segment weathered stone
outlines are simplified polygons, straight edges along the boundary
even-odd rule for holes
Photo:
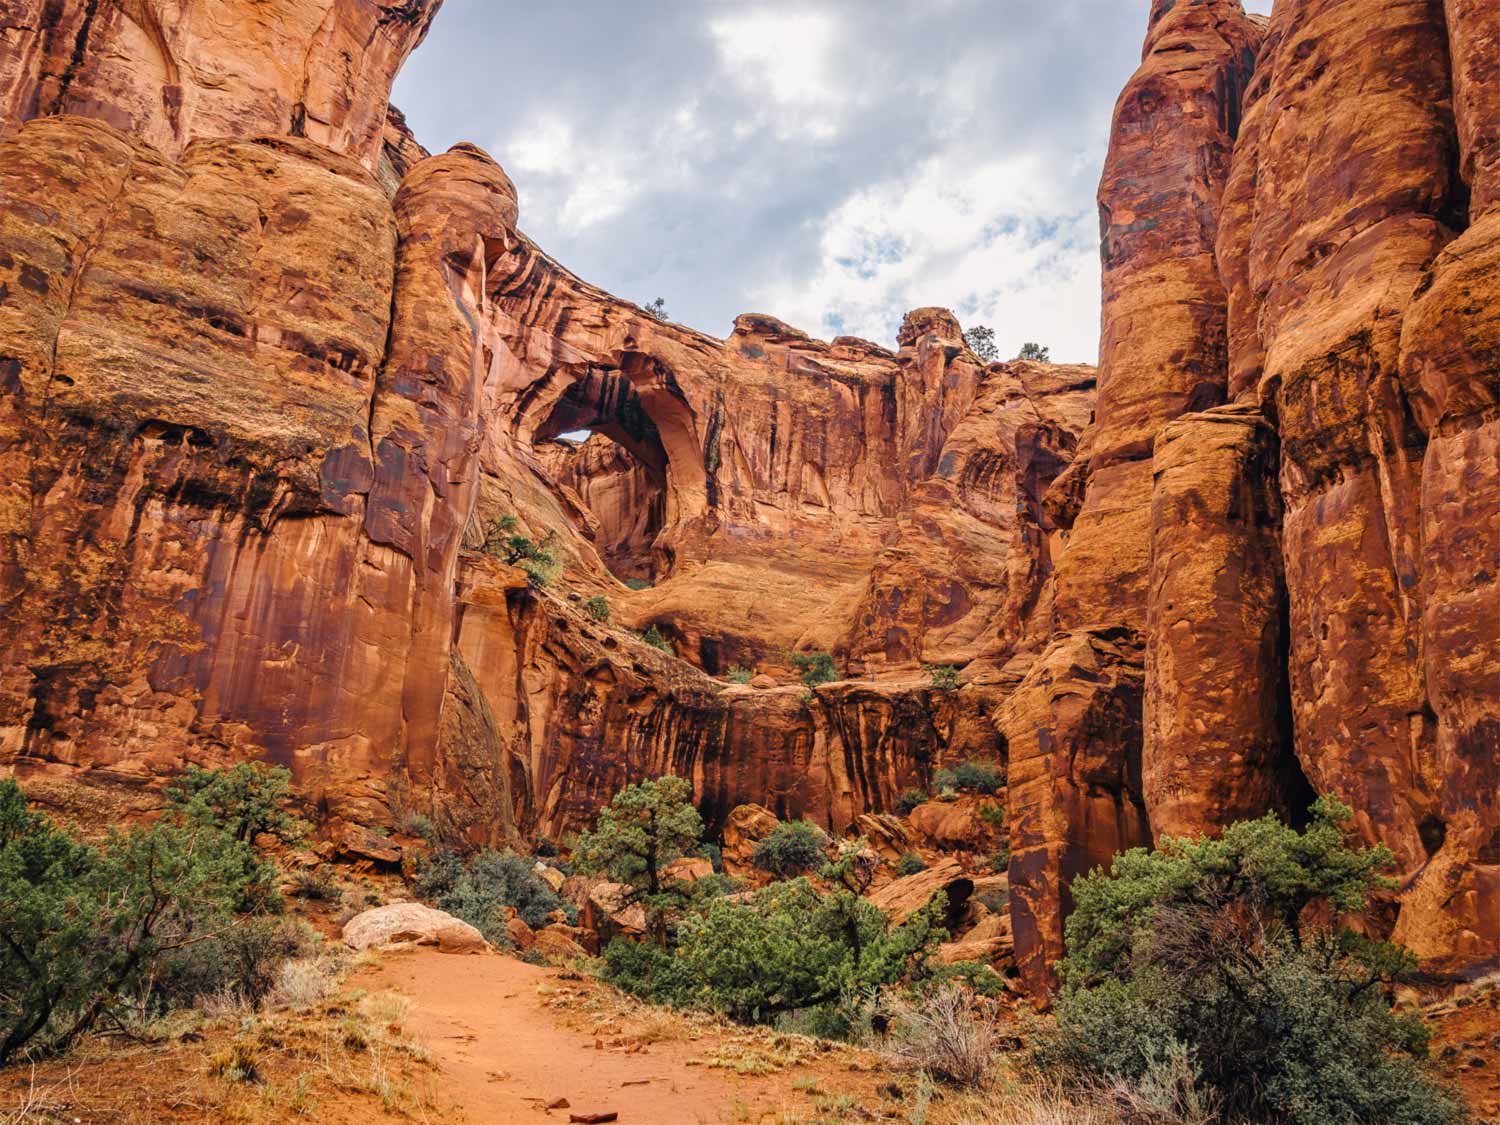
[[[347,922],[343,929],[343,939],[352,949],[363,950],[380,946],[404,944],[435,946],[443,953],[465,954],[489,952],[489,947],[478,930],[469,924],[443,912],[420,904],[407,902],[391,904],[365,911]]]
[[[939,923],[950,929],[955,927],[964,914],[973,891],[973,882],[956,860],[946,859],[920,872],[900,878],[874,891],[868,896],[871,903],[884,912],[893,924],[903,924],[910,916],[923,909],[936,897],[941,897],[942,903]]]

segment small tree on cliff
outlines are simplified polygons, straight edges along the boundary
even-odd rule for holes
[[[1050,348],[1034,342],[1028,342],[1023,344],[1020,352],[1017,357],[1018,360],[1042,363],[1050,363]]]
[[[644,311],[656,319],[664,322],[669,319],[664,297],[658,297],[644,306]]]
[[[661,896],[670,890],[662,877],[662,869],[696,848],[703,832],[703,822],[691,802],[691,785],[685,779],[667,776],[625,787],[599,814],[594,829],[579,838],[574,858],[581,870],[600,873],[631,887],[636,898],[645,898],[649,907],[660,905]]]
[[[983,325],[977,325],[964,333],[964,340],[976,357],[986,363],[996,362],[999,358],[999,351],[995,341],[995,332],[990,328]]]

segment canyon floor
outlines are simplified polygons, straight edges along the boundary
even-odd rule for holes
[[[995,1120],[1019,1088],[1009,1080],[1004,1059],[991,1089],[971,1096],[938,1090],[928,1105],[914,1076],[893,1071],[878,1053],[650,1007],[571,969],[537,967],[504,955],[456,956],[416,949],[363,957],[329,1000],[299,1010],[204,1017],[188,1012],[154,1029],[150,1041],[101,1036],[59,1060],[0,1071],[0,1122],[4,1125],[143,1125],[147,1123],[230,1122],[257,1125],[305,1119],[335,1125],[410,1122],[511,1123],[615,1119],[623,1125],[742,1122],[784,1125],[884,1121],[954,1125]],[[1500,1123],[1500,1072],[1492,1065],[1500,1032],[1499,987],[1429,1008],[1436,1033],[1432,1051],[1475,1109],[1477,1125]],[[225,1072],[227,1060],[248,1062],[254,1069],[248,1078]]]

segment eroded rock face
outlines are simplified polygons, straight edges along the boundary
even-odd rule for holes
[[[15,0],[0,12],[0,136],[37,117],[71,113],[100,119],[173,159],[195,138],[245,138],[268,134],[304,137],[355,158],[372,171],[380,155],[389,91],[401,64],[424,36],[442,0],[275,0],[247,5],[211,0],[124,0],[118,4],[86,0]]]
[[[1043,996],[1056,987],[1055,963],[1063,954],[1063,922],[1071,906],[1068,889],[1072,879],[1110,861],[1115,853],[1151,842],[1142,789],[1140,752],[1144,662],[1143,645],[1129,630],[1073,632],[1056,638],[996,714],[1009,746],[1009,881],[1017,967],[1028,989]]]

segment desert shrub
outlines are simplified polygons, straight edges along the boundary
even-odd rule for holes
[[[670,643],[660,631],[657,625],[653,624],[646,630],[638,634],[641,641],[647,645],[658,650],[670,654],[674,652]]]
[[[966,761],[955,766],[938,771],[934,778],[934,784],[941,791],[972,791],[991,796],[1005,785],[1004,773],[996,763],[980,761],[976,762]]]
[[[988,825],[997,830],[1004,830],[1006,823],[1005,810],[1003,806],[996,804],[985,804],[978,809],[978,816]]]
[[[624,580],[624,585],[631,590],[638,592],[654,588],[654,584],[649,579],[639,578],[628,578]]]
[[[427,815],[414,812],[407,812],[400,817],[399,830],[405,835],[418,838],[430,845],[436,844],[438,840],[438,832],[434,821]]]
[[[920,805],[930,800],[929,795],[925,790],[914,788],[903,792],[898,800],[897,807],[900,813],[907,816]]]
[[[261,1004],[275,988],[282,966],[289,960],[309,955],[318,947],[313,933],[301,924],[288,919],[254,916],[242,919],[220,932],[169,950],[158,962],[148,986],[138,991],[134,1001],[141,1017],[161,1015],[172,1010],[199,1004],[204,996],[234,996],[252,1010]],[[165,936],[168,947],[192,935],[169,931]]]
[[[990,327],[977,325],[962,334],[965,342],[977,358],[986,363],[996,362],[999,358],[999,351],[995,341],[995,333]]]
[[[991,869],[997,873],[1007,873],[1011,858],[1011,849],[1008,840],[1001,840],[996,846],[989,858]]]
[[[928,665],[925,670],[929,677],[932,687],[936,690],[944,692],[956,691],[959,687],[958,670],[954,665]]]
[[[826,834],[809,822],[803,821],[781,822],[766,838],[758,843],[752,854],[752,861],[756,867],[782,878],[788,878],[805,873],[821,866],[826,860],[825,852],[828,842]]]
[[[23,1050],[61,1049],[102,1022],[120,1025],[139,1014],[155,1012],[173,1001],[159,982],[172,975],[166,962],[210,941],[226,941],[251,928],[252,921],[278,908],[275,870],[259,858],[245,839],[255,836],[254,816],[228,821],[228,831],[207,824],[209,801],[195,798],[215,788],[216,778],[197,776],[187,788],[190,795],[153,826],[112,832],[97,846],[80,843],[43,814],[29,811],[21,788],[11,779],[0,780],[0,1066]]]
[[[754,676],[753,670],[740,665],[730,666],[726,673],[726,679],[733,683],[745,685],[750,683]]]
[[[992,1065],[998,1042],[996,1019],[971,992],[958,983],[947,983],[912,999],[894,993],[885,1000],[890,1029],[885,1051],[896,1065],[924,1072],[962,1086],[977,1086],[984,1080]]]
[[[439,908],[473,925],[490,941],[507,942],[506,908],[514,908],[518,916],[533,928],[544,926],[551,911],[565,908],[564,901],[534,872],[534,861],[510,852],[485,851],[478,854],[466,864],[447,890],[436,899]]]
[[[1389,1125],[1425,1125],[1463,1120],[1458,1104],[1423,1068],[1427,1032],[1416,1019],[1393,1011],[1387,987],[1415,967],[1411,955],[1388,943],[1372,941],[1334,922],[1313,922],[1364,909],[1371,892],[1389,885],[1379,874],[1394,862],[1386,848],[1356,850],[1346,845],[1341,831],[1350,811],[1327,798],[1315,804],[1313,821],[1302,833],[1271,817],[1233,825],[1217,840],[1164,840],[1158,852],[1136,849],[1117,857],[1112,867],[1075,880],[1055,1038],[1041,1046],[1038,1059],[1062,1074],[1092,1082],[1116,1082],[1139,1090],[1179,1051],[1196,1067],[1196,1088],[1227,1119],[1319,1125],[1356,1121]]]
[[[290,893],[295,897],[309,901],[336,904],[342,901],[344,894],[343,888],[332,874],[320,868],[300,869],[292,876],[292,889]]]
[[[836,1005],[847,995],[923,974],[931,951],[944,935],[931,908],[918,912],[902,926],[891,926],[883,914],[866,900],[849,892],[820,893],[806,878],[771,885],[743,902],[719,896],[684,917],[677,927],[675,945],[667,950],[617,939],[605,950],[606,976],[619,986],[652,1001],[718,1011],[743,1022],[770,1023],[784,1013]]]
[[[919,873],[927,869],[927,865],[920,855],[909,852],[902,855],[898,861],[895,869],[898,876],[904,877]]]
[[[464,872],[465,862],[462,856],[452,850],[444,848],[420,860],[415,870],[412,882],[413,893],[419,898],[430,901],[435,901],[450,892]]]
[[[484,552],[522,570],[527,574],[528,582],[533,588],[545,588],[555,578],[560,566],[554,550],[558,537],[555,529],[550,530],[539,542],[518,533],[519,521],[515,515],[506,515],[491,521],[485,528]]]
[[[288,842],[295,842],[306,832],[306,822],[282,809],[290,799],[292,775],[288,769],[255,762],[242,762],[226,769],[208,769],[192,766],[165,788],[164,795],[173,814],[194,824],[226,832],[236,840],[248,843],[261,833],[268,833]]]
[[[832,654],[824,652],[808,654],[793,654],[791,662],[800,675],[801,681],[807,688],[811,689],[823,684],[834,682],[838,679],[838,674]]]
[[[718,844],[711,842],[705,842],[697,849],[697,856],[710,862],[715,873],[720,875],[724,872],[722,850]]]
[[[596,595],[586,600],[583,604],[583,608],[594,621],[602,624],[608,623],[611,617],[611,608],[606,598]]]
[[[991,890],[976,896],[976,900],[982,904],[992,913],[1005,913],[1009,907],[1009,897],[1007,892],[998,890]]]

